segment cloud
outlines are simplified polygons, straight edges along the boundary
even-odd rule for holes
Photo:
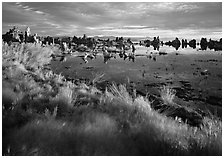
[[[9,29],[11,25],[18,24],[25,26],[33,25],[32,29],[34,32],[52,35],[58,34],[71,35],[71,36],[76,35],[80,36],[85,33],[91,35],[101,34],[108,35],[117,35],[148,36],[157,34],[168,35],[176,35],[187,34],[187,30],[192,30],[207,34],[208,32],[200,30],[211,30],[211,36],[213,31],[219,32],[222,27],[222,3],[190,3],[182,2],[184,3],[175,2],[171,3],[163,2],[160,3],[154,2],[87,2],[64,3],[53,2],[19,2],[13,3],[3,2],[2,12],[3,32],[5,32]]]
[[[35,13],[40,14],[44,14],[44,12],[40,11],[35,11]]]
[[[157,4],[153,5],[152,10],[157,10],[159,12],[184,12],[186,13],[192,11],[198,11],[196,10],[200,7],[195,4],[184,3],[172,2],[173,3],[169,2],[164,2],[162,3],[155,3]]]
[[[23,6],[23,9],[29,8],[29,6]],[[22,8],[22,5],[21,6]]]
[[[41,14],[44,15],[47,14],[41,11],[37,10],[36,10],[28,5],[23,4],[25,5],[22,4],[22,3],[17,3],[15,4],[19,6],[17,7],[20,7],[27,11],[31,11],[37,14]]]

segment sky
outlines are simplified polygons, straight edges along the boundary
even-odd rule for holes
[[[214,38],[218,39],[222,37],[222,2],[182,2],[130,2],[2,2],[2,33],[6,32],[15,25],[23,32],[28,25],[31,29],[31,34],[58,36],[81,36],[85,34],[88,36],[108,36],[141,37],[150,37],[159,36],[162,38],[173,38],[177,37],[184,38],[202,38],[200,37]]]

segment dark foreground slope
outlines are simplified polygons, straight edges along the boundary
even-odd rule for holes
[[[113,84],[104,91],[99,91],[95,86],[97,79],[93,80],[90,84],[79,83],[75,84],[66,80],[63,76],[55,74],[46,66],[51,60],[51,53],[59,53],[58,49],[54,47],[43,47],[28,44],[26,45],[17,45],[13,46],[3,45],[2,78],[3,87],[2,91],[3,107],[2,113],[3,135],[3,155],[221,155],[222,149],[221,121],[211,116],[203,116],[200,127],[193,127],[188,124],[166,116],[165,113],[160,114],[151,107],[151,104],[146,97],[138,96],[134,96],[128,93],[125,86]],[[161,92],[161,98],[164,102],[164,105],[175,106],[173,99],[175,96],[169,88],[165,87]],[[166,111],[170,112],[170,108]]]

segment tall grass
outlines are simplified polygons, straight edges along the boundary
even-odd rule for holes
[[[103,73],[95,73],[97,74],[93,74],[93,78],[91,82],[92,82],[93,85],[96,85],[96,83],[100,83],[104,81],[104,79],[103,78],[105,74]]]
[[[91,85],[81,84],[75,85],[74,83],[66,81],[63,76],[55,74],[51,71],[45,69],[45,65],[50,62],[50,55],[54,49],[47,47],[43,48],[37,45],[25,45],[11,46],[3,45],[3,105],[5,108],[3,110],[3,155],[90,155],[192,155],[222,155],[222,126],[221,121],[214,118],[203,117],[203,126],[199,127],[192,127],[187,124],[178,122],[171,118],[159,113],[151,108],[151,104],[146,97],[141,96],[133,97],[129,94],[125,85],[118,85],[114,83],[103,92],[99,90],[95,87],[95,83],[101,80],[102,76],[98,74]],[[161,98],[167,103],[172,104],[175,94],[171,89],[164,87],[161,91]],[[41,59],[43,57],[48,59]]]
[[[30,44],[21,44],[9,46],[6,44],[4,45],[3,46],[3,61],[8,61],[6,62],[13,61],[22,64],[27,67],[36,69],[50,63],[51,59],[51,54],[52,56],[53,52],[49,47],[41,47],[40,45]]]
[[[175,97],[176,92],[175,91],[175,90],[168,86],[163,86],[160,90],[160,94],[161,98],[165,104],[173,104],[174,102],[173,101]]]

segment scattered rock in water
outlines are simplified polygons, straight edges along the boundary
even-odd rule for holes
[[[142,73],[142,77],[144,78],[146,73],[145,69]]]
[[[167,84],[165,83],[161,82],[163,83],[150,83],[143,85],[150,88],[153,87],[161,87]]]
[[[156,61],[156,56],[154,56],[153,59],[153,61]]]
[[[207,69],[203,71],[201,71],[201,75],[209,75],[209,71]]]
[[[70,66],[65,66],[66,69],[70,69],[72,67]]]
[[[219,61],[215,59],[211,59],[206,61],[214,62],[218,62]]]
[[[153,57],[150,55],[148,55],[147,58],[151,59]]]
[[[136,57],[141,56],[147,56],[144,54],[137,54],[135,55]]]
[[[191,100],[196,101],[206,102],[206,99],[202,98],[203,97],[199,94],[200,95],[192,95]]]
[[[169,84],[173,84],[173,81],[168,81],[165,83]]]
[[[223,62],[220,60],[214,59],[211,59],[207,60],[194,60],[197,62]]]
[[[190,91],[183,87],[175,87],[173,88],[176,92],[176,95],[177,97],[185,100],[186,101],[192,100],[191,99],[191,91]]]
[[[161,52],[160,50],[159,55],[167,55],[167,53],[165,52]]]
[[[94,59],[96,57],[92,54],[88,54],[88,56],[87,57],[91,59]]]
[[[184,88],[188,90],[192,90],[192,87],[189,81],[179,81],[183,86]]]
[[[158,78],[162,78],[162,76],[156,75],[154,75],[154,77],[160,79]]]
[[[195,62],[205,62],[202,60],[195,60]]]
[[[64,62],[68,59],[64,56],[61,56],[60,60],[58,61],[63,62]]]
[[[222,78],[222,74],[217,74],[216,76],[220,78]]]
[[[222,106],[222,98],[215,96],[210,96],[206,98],[206,102],[212,105]]]
[[[157,78],[161,78],[163,77],[158,75],[160,74],[158,72],[154,72],[154,76],[152,77]]]
[[[83,67],[88,70],[91,70],[95,67],[91,66],[87,66],[89,67]]]

